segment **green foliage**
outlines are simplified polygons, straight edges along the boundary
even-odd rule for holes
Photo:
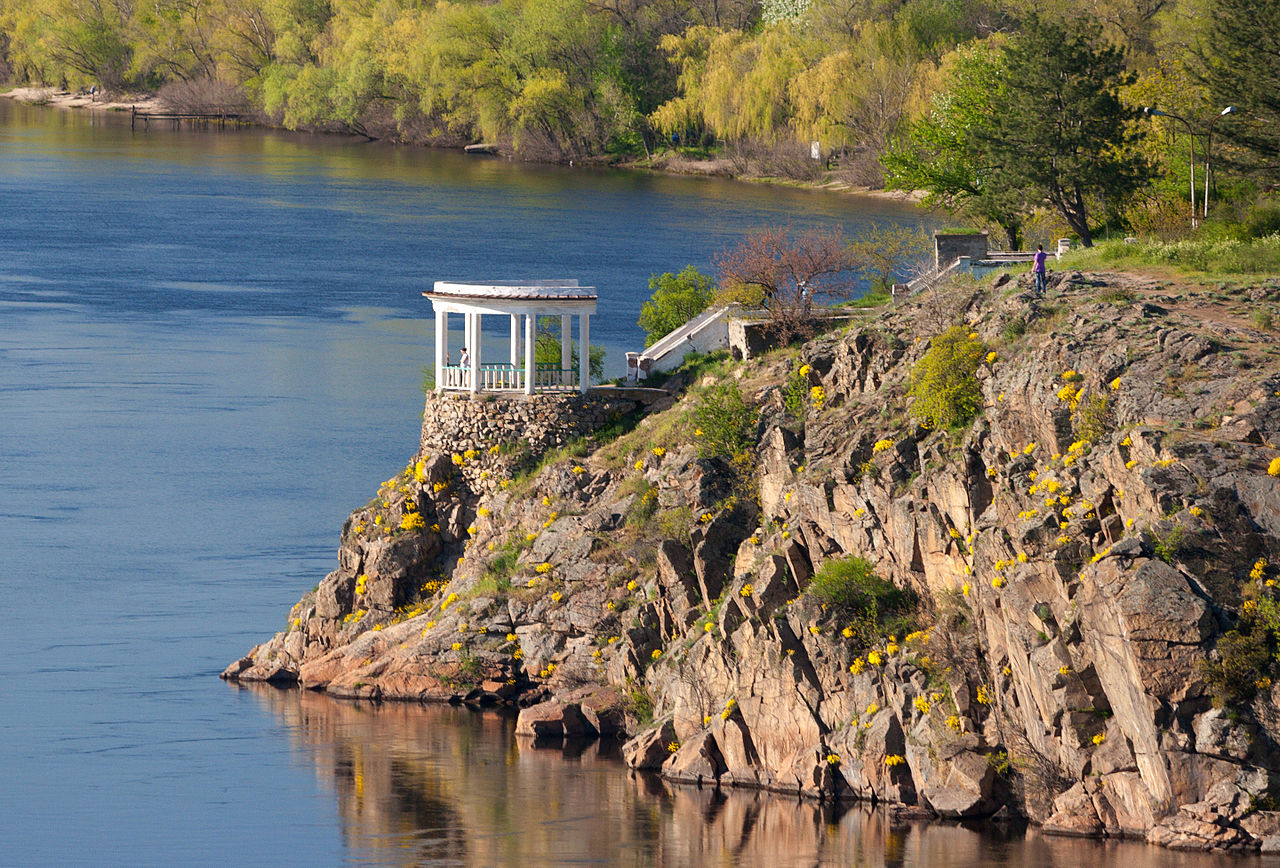
[[[535,339],[535,365],[560,367],[562,363],[561,319],[556,316],[543,316],[538,319],[537,326],[538,332]],[[606,351],[603,346],[593,345],[590,352],[589,377],[594,382],[599,382],[603,376],[603,368]],[[579,345],[577,341],[571,341],[569,366],[571,370],[579,371]]]
[[[622,703],[624,710],[629,714],[635,717],[643,724],[649,724],[653,718],[653,701],[647,690],[642,686],[632,686],[625,691]]]
[[[695,400],[692,415],[697,426],[703,433],[698,437],[699,452],[702,457],[723,457],[742,469],[750,465],[754,454],[756,429],[760,411],[746,402],[737,383],[730,381],[718,383],[701,391]]]
[[[1080,401],[1073,414],[1073,424],[1077,439],[1092,442],[1098,442],[1106,438],[1115,427],[1114,413],[1108,395],[1093,394]]]
[[[650,299],[643,304],[638,323],[646,332],[645,347],[650,346],[691,319],[705,311],[714,295],[714,283],[710,277],[702,274],[690,264],[678,273],[664,273],[650,278],[649,286],[652,291]]]
[[[1167,563],[1174,564],[1183,548],[1185,531],[1183,525],[1175,524],[1164,531],[1157,528],[1152,528],[1151,532],[1154,542],[1154,549],[1156,556]]]
[[[1118,89],[1134,80],[1125,70],[1123,51],[1103,43],[1099,26],[1087,24],[1083,18],[1060,20],[1033,16],[1027,20],[1023,33],[1003,50],[1007,80],[1017,84],[997,93],[990,102],[991,115],[973,131],[973,141],[998,169],[987,179],[993,191],[1024,196],[1029,191],[1060,213],[1085,247],[1091,246],[1090,208],[1098,197],[1107,197],[1114,203],[1133,193],[1150,178],[1150,166],[1129,147],[1134,137],[1129,125],[1139,114],[1119,101]]]
[[[892,296],[888,290],[883,288],[876,288],[870,290],[860,297],[839,303],[836,307],[855,309],[864,309],[882,306],[892,301]]]
[[[625,522],[628,527],[639,529],[646,527],[658,509],[658,488],[642,476],[637,475],[627,478],[620,487],[620,493],[626,495],[635,495],[635,499],[626,512]]]
[[[801,371],[806,366],[801,366],[792,372],[784,383],[781,390],[784,409],[793,418],[802,421],[806,418],[809,402],[809,380]]]
[[[662,511],[658,516],[657,523],[659,535],[663,539],[680,540],[687,543],[690,536],[690,530],[694,525],[692,510],[687,506],[681,506]]]
[[[993,102],[1006,88],[1005,56],[1000,50],[1006,39],[1000,36],[961,47],[944,62],[941,87],[932,97],[930,109],[890,146],[883,159],[887,188],[909,191],[925,190],[925,206],[940,207],[951,213],[994,223],[1004,231],[1011,249],[1020,249],[1028,194],[1017,185],[993,183],[993,176],[1001,170],[991,162],[973,132],[990,122]]]
[[[1280,235],[1280,203],[1274,202],[1257,203],[1251,208],[1244,221],[1245,230],[1251,238],[1264,238],[1268,236]]]
[[[1269,671],[1273,657],[1274,636],[1269,636],[1266,630],[1245,625],[1243,629],[1233,629],[1224,634],[1217,644],[1218,660],[1201,660],[1201,670],[1215,706],[1226,707],[1249,699],[1257,692],[1257,681]]]
[[[1196,238],[1170,242],[1150,241],[1133,244],[1118,242],[1104,242],[1089,250],[1074,252],[1064,258],[1063,267],[1100,269],[1148,266],[1169,266],[1183,272],[1218,275],[1237,274],[1280,274],[1280,233],[1251,240]]]
[[[1280,164],[1280,138],[1275,134],[1280,125],[1280,44],[1276,41],[1280,30],[1280,5],[1269,0],[1210,0],[1204,14],[1205,20],[1211,22],[1198,57],[1201,65],[1199,74],[1211,92],[1215,112],[1222,106],[1235,105],[1245,110],[1216,124],[1215,133],[1234,146],[1223,153],[1223,159],[1250,173],[1274,182],[1276,166]]]
[[[981,390],[975,375],[987,350],[983,341],[971,336],[966,327],[957,324],[934,338],[925,354],[912,370],[909,394],[915,399],[910,409],[911,415],[925,426],[935,428],[946,428],[964,426],[977,415],[982,406]]]
[[[1016,316],[1007,321],[1002,330],[1002,335],[1006,340],[1013,341],[1025,335],[1027,328],[1027,323],[1025,317],[1021,316]]]
[[[835,614],[837,618],[848,621],[858,647],[869,647],[882,637],[892,634],[901,637],[915,628],[916,598],[910,591],[899,588],[875,575],[873,565],[864,559],[857,556],[825,562],[810,581],[806,595]]]

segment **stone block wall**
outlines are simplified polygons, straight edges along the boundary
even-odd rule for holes
[[[484,452],[493,446],[507,442],[523,442],[536,455],[603,428],[622,416],[637,409],[637,402],[623,397],[596,393],[579,394],[575,392],[526,395],[435,393],[428,396],[425,404],[420,447],[423,455],[463,453],[467,450]]]

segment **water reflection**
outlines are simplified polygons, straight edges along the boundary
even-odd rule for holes
[[[242,686],[284,723],[300,760],[313,763],[321,787],[335,794],[349,860],[392,865],[545,865],[587,862],[620,865],[776,866],[851,865],[891,868],[900,866],[1053,865],[1196,868],[1262,865],[1261,858],[1174,853],[1134,842],[1105,843],[1040,835],[1037,831],[991,824],[972,827],[923,823],[894,823],[888,814],[862,805],[824,806],[766,793],[739,791],[723,793],[670,785],[653,776],[631,774],[622,766],[614,743],[537,744],[514,735],[512,717],[458,708],[387,704],[375,706],[337,702],[319,694]]]

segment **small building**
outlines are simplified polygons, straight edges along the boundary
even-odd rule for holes
[[[523,393],[527,395],[548,392],[587,392],[590,379],[590,315],[596,312],[597,294],[594,287],[579,286],[577,280],[547,280],[541,281],[472,283],[437,281],[423,296],[431,301],[435,317],[435,391]],[[559,363],[539,365],[535,362],[536,318],[540,316],[560,317],[561,351]],[[481,324],[485,315],[508,317],[510,328],[508,352],[498,356],[502,361],[485,360]],[[450,315],[462,314],[464,322],[464,341],[455,357],[448,344]],[[578,317],[579,363],[576,371],[572,364],[572,317]],[[466,365],[462,364],[461,349],[467,349]]]

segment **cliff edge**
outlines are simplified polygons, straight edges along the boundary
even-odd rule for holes
[[[626,734],[629,764],[703,786],[753,786],[821,798],[861,798],[908,806],[921,815],[961,818],[1012,812],[1061,834],[1132,836],[1183,849],[1280,848],[1277,656],[1280,628],[1280,346],[1249,317],[1280,302],[1280,281],[1197,289],[1130,274],[1060,273],[1043,301],[1006,279],[930,292],[896,307],[859,313],[843,330],[748,363],[723,362],[687,372],[674,405],[645,413],[621,394],[532,404],[428,397],[421,451],[342,527],[338,567],[292,609],[286,628],[227,669],[224,678],[291,683],[349,698],[521,704],[518,731],[535,735]],[[964,403],[932,382],[972,387],[975,402],[955,425],[922,425],[922,402]]]

